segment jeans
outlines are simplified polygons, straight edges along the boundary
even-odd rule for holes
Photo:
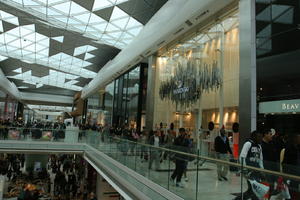
[[[176,181],[177,183],[181,182],[181,179],[185,169],[187,165],[187,161],[176,159],[175,164],[175,169],[171,177],[173,179],[177,178],[176,179]]]
[[[149,169],[151,169],[153,161],[155,162],[155,169],[158,170],[159,168],[160,162],[159,157],[160,153],[159,151],[154,149],[150,149],[150,156],[149,165]]]
[[[217,170],[218,178],[226,177],[228,173],[229,167],[228,165],[220,163],[218,163],[217,166]],[[221,160],[228,161],[229,161],[229,155],[227,154],[217,153],[217,158]]]

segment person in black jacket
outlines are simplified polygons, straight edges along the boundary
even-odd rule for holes
[[[184,188],[185,186],[182,184],[181,179],[185,169],[187,165],[188,159],[186,155],[178,153],[176,153],[174,159],[175,157],[175,169],[171,177],[171,181],[176,183],[176,186]],[[180,134],[174,141],[174,146],[175,146],[177,151],[181,151],[186,152],[189,150],[189,142],[186,137],[186,132],[184,128],[180,128],[179,130],[179,134]]]
[[[227,136],[226,137],[226,132],[224,128],[220,129],[220,135],[215,138],[214,146],[216,153],[217,158],[223,160],[229,161],[229,154],[233,155],[232,154],[232,151],[229,144],[229,140]],[[217,168],[218,180],[221,181],[223,180],[228,181],[227,176],[226,178],[229,168],[229,166],[228,165],[220,164],[221,163],[217,164]]]

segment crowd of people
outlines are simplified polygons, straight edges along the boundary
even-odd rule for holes
[[[32,139],[40,139],[42,136],[42,132],[45,131],[49,131],[53,132],[53,136],[54,140],[57,140],[65,137],[65,132],[66,126],[64,123],[60,122],[36,122],[38,121],[24,123],[23,121],[15,121],[11,122],[8,118],[7,120],[0,120],[0,139],[9,139],[9,133],[16,135],[16,136],[19,140],[22,136],[22,138],[27,138],[29,134],[30,136],[31,134]]]
[[[117,138],[116,142],[118,150],[124,155],[135,156],[139,156],[142,163],[148,161],[148,168],[152,169],[154,163],[154,170],[160,170],[161,163],[167,159],[174,161],[175,165],[175,169],[170,178],[172,183],[178,187],[184,187],[184,183],[182,180],[182,176],[186,175],[188,163],[195,158],[185,154],[175,153],[179,151],[192,154],[196,151],[196,141],[192,139],[190,131],[183,128],[178,129],[177,134],[173,123],[168,129],[160,127],[154,130],[147,130],[144,128],[139,132],[132,126],[125,125],[122,127],[95,125],[79,125],[80,131],[79,138],[85,137],[88,131],[99,132],[100,139],[103,143]],[[300,176],[300,134],[292,134],[288,137],[277,133],[274,129],[266,129],[261,131],[255,131],[250,134],[248,139],[243,146],[238,162],[242,163],[246,166],[249,166]],[[243,199],[255,199],[255,194],[252,189],[251,180],[263,180],[269,183],[270,187],[270,193],[269,197],[278,193],[278,180],[280,177],[273,175],[264,175],[253,171],[247,174],[248,180],[248,190],[243,195]],[[225,129],[221,128],[218,132],[218,134],[214,141],[214,154],[217,159],[228,161],[232,158],[232,152],[229,138]],[[287,199],[300,199],[299,194],[299,182],[294,180],[286,180],[282,183],[289,188],[289,195]],[[228,181],[228,177],[229,165],[219,163],[217,166],[217,181]],[[67,189],[57,186],[55,191],[64,193],[66,190],[75,192],[75,187],[72,183]],[[161,150],[160,146],[165,149],[176,150],[174,151]],[[58,177],[62,177],[60,173],[65,173],[65,169],[63,172],[58,172]],[[39,127],[38,123],[32,126]],[[240,195],[235,199],[241,199]],[[50,127],[58,126],[53,124]],[[74,180],[71,175],[70,180]],[[63,179],[60,183],[65,183]],[[186,176],[185,180],[188,180]]]
[[[35,170],[33,166],[25,167],[25,154],[0,154],[0,175],[5,177],[6,183],[8,186],[7,190],[4,196],[9,197],[17,197],[18,200],[37,200],[41,198],[55,200],[67,200],[71,199],[76,200],[96,200],[95,191],[95,184],[91,184],[96,180],[89,180],[97,178],[93,173],[90,177],[87,171],[91,171],[88,165],[81,156],[75,155],[49,155],[47,166]]]

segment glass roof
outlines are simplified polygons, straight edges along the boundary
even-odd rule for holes
[[[83,88],[75,84],[79,81],[74,79],[82,77],[87,79],[96,77],[96,73],[86,68],[94,64],[89,60],[96,56],[91,52],[98,49],[95,43],[94,47],[90,41],[84,45],[75,47],[73,53],[59,52],[51,53],[51,40],[54,40],[64,45],[65,38],[64,34],[50,37],[41,33],[45,32],[38,30],[37,25],[42,23],[48,27],[54,27],[68,31],[74,31],[91,40],[99,44],[106,44],[121,49],[127,46],[140,31],[144,26],[117,6],[121,3],[127,2],[129,0],[94,0],[92,8],[88,9],[82,6],[85,2],[79,4],[74,1],[68,0],[12,0],[0,2],[23,11],[30,15],[31,23],[21,21],[27,18],[20,15],[15,10],[0,8],[0,62],[9,58],[13,58],[29,64],[37,64],[49,68],[49,74],[42,77],[32,75],[37,71],[25,70],[23,66],[13,66],[14,75],[8,76],[10,78],[21,80],[25,83],[33,85],[37,88],[48,85],[78,91]],[[103,9],[112,9],[108,17],[103,16]],[[19,85],[19,89],[27,89],[27,85]],[[34,17],[32,21],[32,14]]]
[[[95,0],[91,10],[84,7],[73,1],[67,0],[13,0],[5,2],[5,3],[23,10],[24,11],[33,15],[53,26],[81,33],[86,37],[92,38],[100,43],[111,45],[121,49],[130,43],[134,37],[138,35],[144,24],[142,24],[122,10],[116,6],[129,0]],[[96,14],[106,8],[112,8],[112,12],[109,17],[109,20],[103,18]],[[14,24],[18,25],[18,20],[16,17],[6,16],[7,20]],[[109,41],[106,40],[106,36],[110,37]]]

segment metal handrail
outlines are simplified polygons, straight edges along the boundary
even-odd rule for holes
[[[179,154],[191,157],[195,157],[193,158],[198,159],[206,160],[227,165],[238,167],[242,167],[245,169],[256,171],[273,175],[280,176],[285,177],[283,178],[291,179],[295,180],[300,181],[300,176],[278,172],[270,170],[259,168],[254,167],[231,162],[214,158],[204,156],[200,155],[192,154],[184,152],[182,152],[174,150],[161,147],[156,147],[152,145],[148,144],[145,144],[128,140],[116,137],[111,137],[114,139],[115,139],[128,142],[137,144],[148,147],[170,152]]]
[[[116,137],[109,136],[109,138],[130,143],[132,143],[156,149],[163,151],[166,151],[191,157],[192,157],[199,160],[205,160],[213,162],[227,165],[245,169],[269,174],[277,176],[281,176],[285,178],[300,181],[300,176],[293,175],[275,171],[259,168],[254,167],[231,162],[214,158],[209,157],[201,155],[193,154],[175,150],[162,147],[156,147],[152,145],[148,144],[144,144],[139,142],[136,142],[125,139],[120,138],[115,136]],[[55,129],[39,128],[35,128],[17,127],[8,127],[6,128],[23,129],[37,129],[56,130],[54,131],[61,130],[66,130],[64,129]],[[96,132],[98,131],[86,130],[78,130],[81,131],[92,132]]]

